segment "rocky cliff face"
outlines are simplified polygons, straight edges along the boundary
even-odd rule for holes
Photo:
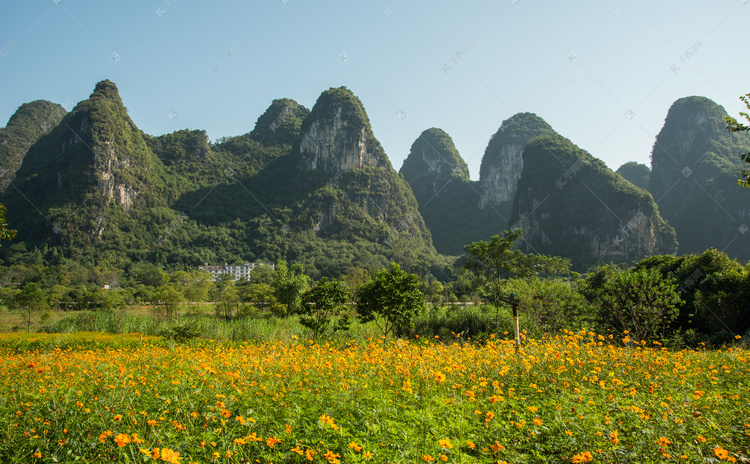
[[[62,106],[43,100],[39,100],[23,104],[10,118],[6,127],[0,129],[0,192],[4,191],[13,179],[26,153],[32,145],[60,123],[66,113]]]
[[[23,206],[27,200],[33,203],[39,211],[52,208],[45,216],[58,228],[61,222],[81,232],[85,231],[96,242],[101,238],[114,205],[126,212],[139,203],[163,204],[164,200],[148,193],[159,190],[163,183],[159,176],[162,164],[147,145],[141,132],[128,116],[115,85],[108,80],[97,84],[90,98],[81,102],[50,131],[29,148],[17,173],[15,183],[23,195],[9,210],[11,215],[27,209]],[[12,197],[6,200],[13,204],[17,199]],[[51,225],[43,224],[42,229]]]
[[[351,241],[367,241],[389,249],[388,254],[405,254],[436,255],[430,234],[418,210],[418,204],[408,184],[396,173],[381,146],[374,136],[362,104],[348,89],[342,87],[323,92],[301,126],[301,134],[294,147],[292,155],[298,170],[292,179],[307,196],[305,210],[300,212],[301,219],[296,221],[297,227],[314,233],[320,238]]]
[[[302,134],[298,142],[299,168],[305,171],[319,171],[330,174],[334,174],[353,169],[371,167],[392,168],[380,144],[375,138],[370,127],[369,120],[359,99],[348,89],[342,87],[329,89],[321,94],[311,112],[303,122],[301,128]]]
[[[410,152],[399,171],[411,187],[419,203],[423,204],[438,196],[451,195],[454,190],[455,184],[470,182],[468,166],[458,153],[449,135],[439,128],[432,128],[424,131],[412,145]]]
[[[546,135],[530,140],[523,153],[523,169],[515,198],[511,222],[513,228],[521,226],[524,230],[520,246],[525,251],[566,257],[571,259],[574,269],[582,271],[599,262],[634,262],[651,255],[675,253],[676,245],[674,231],[660,216],[656,205],[648,192],[636,187],[607,168],[605,164],[558,135]]]
[[[493,207],[508,218],[512,204],[523,167],[523,150],[529,140],[540,135],[556,133],[543,119],[532,113],[519,113],[504,121],[490,140],[481,163],[479,184],[481,193],[480,208]]]
[[[652,170],[649,187],[664,217],[676,230],[680,253],[700,253],[711,247],[725,251],[731,257],[743,260],[750,259],[750,193],[737,184],[743,164],[740,159],[741,154],[750,151],[750,133],[728,133],[725,120],[727,114],[723,107],[704,97],[686,97],[676,101],[670,109],[662,129],[657,137],[652,154]]]

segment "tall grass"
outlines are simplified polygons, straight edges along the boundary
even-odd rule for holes
[[[170,320],[158,315],[146,314],[136,314],[123,310],[114,310],[108,311],[100,310],[80,312],[64,316],[41,327],[40,332],[54,333],[99,332],[115,334],[138,333],[151,336],[163,335],[174,332],[176,328],[189,326],[192,333],[201,338],[239,342],[246,341],[288,341],[295,338],[302,339],[310,337],[310,330],[300,324],[297,316],[277,317],[264,313],[229,319],[221,318],[201,311],[183,312]],[[337,334],[333,339],[348,340],[366,340],[380,335],[377,326],[372,322],[364,324],[354,320],[349,330]]]

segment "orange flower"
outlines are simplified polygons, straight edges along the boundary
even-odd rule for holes
[[[619,434],[617,430],[610,432],[610,441],[615,445],[617,445],[619,442],[619,437],[618,439]]]
[[[113,417],[113,421],[117,422],[121,420],[123,416],[120,414],[118,414]]]
[[[362,446],[359,445],[355,442],[351,442],[348,444],[348,448],[356,451],[360,451],[362,450]]]
[[[426,462],[430,462],[435,461],[435,457],[434,459],[431,455],[423,455],[421,458],[422,460]]]
[[[713,449],[715,455],[719,458],[723,460],[725,460],[728,458],[729,452],[725,449],[720,446],[718,446]]]
[[[533,423],[537,426],[541,426],[543,422],[541,419],[537,418],[536,417],[533,421]]]
[[[434,374],[434,378],[437,382],[442,383],[446,380],[446,376],[441,372],[439,371]]]
[[[340,461],[337,459],[341,456],[340,455],[329,450],[328,449],[324,455],[323,455],[326,460],[331,464],[339,464]]]
[[[498,443],[500,442],[496,441],[495,442],[495,443],[489,447],[495,452],[497,452],[506,448],[502,445]]]
[[[128,435],[121,433],[115,437],[115,443],[116,443],[118,447],[124,447],[131,442],[131,438]]]
[[[658,445],[661,447],[665,447],[670,445],[672,443],[670,439],[666,437],[659,437],[658,441]]]
[[[267,438],[266,443],[270,448],[274,448],[276,444],[281,442],[282,441],[275,436],[274,436],[272,437]]]
[[[593,461],[593,454],[587,451],[584,451],[584,452],[574,455],[572,459],[572,463],[577,464],[581,463],[585,463]]]
[[[167,462],[171,464],[179,464],[179,462],[182,458],[180,457],[180,453],[164,447],[161,451],[161,460]]]

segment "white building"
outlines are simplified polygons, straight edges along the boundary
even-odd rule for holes
[[[211,274],[214,282],[219,280],[219,277],[223,274],[229,274],[233,276],[235,281],[239,280],[242,278],[248,279],[253,269],[259,266],[270,266],[271,270],[275,268],[275,265],[271,263],[245,263],[241,265],[230,265],[226,264],[222,265],[208,265],[208,264],[198,267],[199,270],[207,272]]]

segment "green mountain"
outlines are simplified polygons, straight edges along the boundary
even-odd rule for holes
[[[458,255],[463,253],[465,245],[481,240],[488,240],[492,235],[499,234],[508,227],[516,186],[523,166],[522,153],[528,140],[539,135],[554,132],[550,126],[535,114],[519,113],[504,121],[490,140],[482,160],[479,181],[470,181],[467,165],[457,151],[450,136],[442,130],[433,128],[424,131],[414,143],[400,171],[411,186],[420,204],[420,211],[432,234],[435,247],[439,252],[449,255]]]
[[[503,122],[488,144],[480,168],[480,186],[482,195],[481,208],[491,208],[504,218],[507,227],[512,212],[514,199],[518,182],[521,176],[524,160],[522,155],[528,141],[540,135],[557,133],[543,119],[532,113],[518,113]]]
[[[148,147],[143,136],[130,119],[114,84],[108,81],[98,83],[89,99],[82,101],[49,132],[38,139],[27,151],[15,176],[14,184],[17,189],[8,189],[1,200],[8,208],[8,219],[19,231],[18,239],[30,244],[65,245],[74,249],[94,247],[100,244],[111,220],[133,208],[143,205],[165,205],[165,200],[161,194],[164,184],[160,175],[161,163]]]
[[[680,254],[699,253],[711,247],[724,251],[733,259],[748,260],[750,256],[750,192],[737,184],[743,164],[740,158],[741,154],[750,151],[750,134],[728,132],[725,120],[727,114],[724,108],[707,98],[693,96],[677,100],[670,108],[663,127],[656,140],[652,154],[652,171],[648,187],[657,202],[662,215],[675,228]]]
[[[413,143],[409,154],[399,172],[409,184],[419,204],[419,210],[432,235],[434,246],[440,252],[447,255],[459,255],[463,253],[464,246],[478,240],[484,240],[503,230],[503,224],[498,216],[493,214],[488,215],[479,208],[480,197],[477,182],[470,181],[468,167],[457,151],[450,136],[440,129],[432,128],[424,131]]]
[[[0,192],[4,191],[11,182],[20,166],[24,156],[33,143],[60,123],[66,113],[62,106],[43,100],[37,100],[20,106],[17,111],[13,114],[4,128],[0,128]]]
[[[648,166],[635,162],[628,162],[619,167],[616,172],[622,176],[626,180],[638,187],[643,189],[648,190],[649,182],[651,171]]]
[[[636,262],[650,255],[675,253],[676,243],[674,230],[663,220],[653,199],[648,192],[635,186],[612,171],[600,160],[579,148],[563,137],[555,134],[541,136],[530,140],[523,152],[523,170],[517,186],[511,221],[514,227],[523,227],[524,231],[520,246],[525,251],[570,258],[574,269],[582,271],[599,262]]]
[[[420,205],[425,204],[437,197],[444,196],[453,190],[455,185],[470,182],[468,165],[460,156],[450,136],[442,130],[437,128],[431,128],[422,132],[412,145],[409,156],[405,160],[399,172],[403,175],[411,187]]]
[[[354,267],[381,267],[393,260],[413,270],[438,272],[446,263],[435,251],[411,191],[394,170],[373,134],[361,102],[345,87],[324,92],[311,112],[291,99],[275,100],[249,133],[211,143],[203,130],[183,130],[156,137],[142,133],[128,115],[114,83],[103,81],[50,131],[30,145],[13,180],[18,189],[8,189],[0,198],[8,207],[8,221],[20,232],[11,244],[0,249],[7,262],[21,261],[34,252],[49,262],[70,259],[89,265],[115,266],[127,269],[144,261],[166,266],[189,267],[208,262],[273,261],[283,259],[304,263],[311,274],[338,275]]]

